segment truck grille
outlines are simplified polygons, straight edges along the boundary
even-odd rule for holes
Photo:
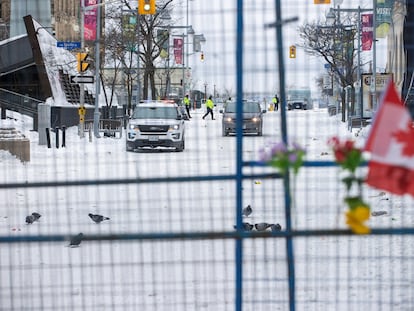
[[[152,132],[156,133],[167,132],[169,128],[169,125],[139,125],[139,130],[142,132]]]

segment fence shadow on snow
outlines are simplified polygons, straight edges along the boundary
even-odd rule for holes
[[[14,122],[31,140],[31,160],[25,164],[1,150],[0,203],[0,310],[269,310],[412,310],[414,306],[414,203],[411,197],[393,195],[363,185],[363,195],[374,213],[368,223],[372,231],[370,235],[354,235],[345,224],[343,172],[334,162],[327,140],[332,136],[351,137],[359,143],[364,142],[370,126],[348,129],[340,116],[316,105],[310,110],[287,110],[286,105],[289,87],[314,87],[313,74],[321,70],[319,62],[304,53],[298,46],[296,58],[283,58],[289,46],[299,42],[298,23],[320,17],[320,11],[330,7],[326,5],[284,3],[279,11],[280,1],[245,3],[241,14],[236,14],[243,1],[220,3],[220,7],[206,9],[201,1],[190,1],[188,15],[194,29],[202,31],[207,39],[203,52],[204,61],[200,62],[197,55],[188,54],[193,76],[191,87],[225,100],[230,96],[236,99],[247,98],[259,101],[266,112],[263,117],[263,136],[242,135],[242,126],[238,126],[236,135],[222,136],[220,105],[214,108],[214,118],[202,119],[205,107],[191,109],[191,119],[185,122],[185,150],[181,152],[155,150],[125,151],[125,130],[120,125],[110,129],[119,134],[91,140],[79,137],[77,127],[66,128],[66,145],[62,148],[39,146],[36,132],[31,131],[30,119],[18,116]],[[260,150],[271,142],[296,141],[306,149],[305,163],[297,175],[282,178],[276,170],[260,163]],[[274,93],[279,95],[282,101],[279,111],[269,109]],[[288,19],[298,14],[299,21],[284,23]],[[183,19],[186,15],[185,9],[175,8]],[[377,50],[377,58],[386,55],[385,51]],[[315,90],[313,97],[326,100]],[[357,169],[363,177],[367,167]],[[245,223],[253,225],[252,230],[246,230]],[[249,205],[252,210],[248,214],[244,209]],[[40,219],[31,213],[40,213]]]

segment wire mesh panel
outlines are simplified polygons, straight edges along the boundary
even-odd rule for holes
[[[346,183],[346,170],[335,163],[335,153],[328,141],[333,137],[352,140],[361,148],[365,145],[380,100],[381,84],[374,95],[370,88],[371,78],[362,79],[361,73],[391,74],[399,87],[404,88],[401,67],[412,73],[412,65],[395,62],[400,58],[387,51],[395,49],[386,30],[391,24],[380,26],[384,37],[371,38],[376,50],[364,50],[358,44],[358,14],[372,12],[373,1],[277,1],[157,1],[156,15],[142,15],[136,19],[138,1],[106,1],[104,6],[105,52],[102,87],[106,90],[98,99],[105,111],[116,111],[109,119],[125,122],[120,136],[93,126],[84,129],[77,126],[84,116],[77,113],[80,105],[68,103],[59,79],[61,74],[76,76],[76,51],[62,52],[52,37],[41,30],[35,33],[54,97],[44,100],[51,107],[50,126],[36,129],[39,120],[27,115],[27,111],[5,99],[0,124],[0,310],[316,310],[412,310],[414,306],[413,226],[414,218],[412,197],[372,188],[362,182],[355,188]],[[266,162],[265,152],[277,150],[282,144],[299,146],[305,152],[304,161],[297,169],[290,167],[286,173]],[[350,230],[345,197],[360,195],[370,208],[367,223],[371,234],[359,235]],[[0,88],[23,92],[16,84],[24,85],[28,93],[34,93],[26,83],[36,70],[16,63],[15,74],[1,70]],[[326,50],[312,51],[310,43],[324,43],[328,33],[355,35],[346,42],[334,36]],[[131,112],[143,106],[143,101],[154,117],[135,120]],[[172,118],[158,118],[154,110],[159,106],[176,108]],[[403,1],[393,1],[394,33],[402,31],[397,22]],[[190,98],[190,117],[184,117],[183,98],[188,93]],[[355,174],[363,180],[369,169],[363,162]],[[111,109],[106,108],[112,89],[118,96]],[[92,103],[86,103],[87,121],[96,112]],[[313,25],[314,36],[304,37],[306,25]],[[147,47],[154,47],[154,60],[148,61]],[[148,68],[154,68],[154,86],[148,78]],[[254,103],[257,111],[243,111],[247,103]],[[111,46],[117,37],[133,40]],[[63,107],[67,113],[55,114],[53,108]],[[118,60],[114,50],[122,50],[123,61]],[[210,114],[206,114],[210,96],[213,102]],[[334,23],[327,23],[328,14],[334,14]],[[225,110],[234,102],[237,112]],[[73,112],[76,120],[74,127],[63,123],[73,121]],[[30,146],[20,143],[22,134]],[[93,87],[82,85],[87,89],[96,96]],[[145,145],[134,144],[140,137]],[[353,63],[345,66],[351,54]]]

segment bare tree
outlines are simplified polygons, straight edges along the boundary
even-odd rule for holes
[[[157,13],[153,15],[142,15],[138,16],[139,33],[140,41],[139,57],[144,67],[143,82],[143,97],[148,98],[150,88],[151,99],[156,99],[155,76],[155,68],[156,70],[155,62],[159,57],[165,41],[169,40],[169,36],[163,36],[160,38],[157,34],[156,29],[166,29],[166,22],[162,17],[169,15],[172,9],[171,4],[173,0],[157,1]],[[131,10],[129,3],[125,2],[126,6]]]
[[[357,51],[354,47],[357,33],[354,27],[349,25],[355,25],[351,19],[346,23],[347,25],[342,24],[329,25],[318,22],[306,24],[298,28],[302,42],[301,46],[307,54],[321,57],[327,62],[334,77],[341,87],[342,122],[345,122],[346,118],[345,88],[349,86],[352,90],[352,94],[354,94],[354,83],[357,77],[356,73],[357,67],[354,61],[356,58]],[[354,97],[352,96],[352,112],[354,108]]]
[[[123,68],[124,64],[122,54],[123,56],[122,46],[124,45],[119,42],[118,32],[113,29],[111,29],[106,32],[104,40],[105,51],[106,55],[106,59],[110,59],[111,66],[113,69],[113,74],[109,76],[101,77],[105,97],[107,106],[111,107],[114,95],[119,74]],[[111,90],[109,98],[106,92],[106,85],[108,85]]]
[[[168,36],[164,36],[161,38],[157,36],[157,29],[165,29],[166,21],[161,18],[167,15],[172,11],[172,0],[157,1],[157,12],[153,15],[139,15],[136,8],[131,7],[128,0],[124,0],[120,6],[115,6],[105,12],[108,20],[105,35],[105,40],[106,60],[114,70],[114,74],[110,83],[115,86],[117,76],[122,72],[124,79],[124,85],[127,95],[127,107],[130,112],[132,105],[132,97],[134,89],[139,89],[138,80],[138,75],[143,81],[142,94],[143,98],[147,98],[150,93],[152,99],[156,99],[155,76],[156,62],[159,58],[163,46],[166,40],[170,40]],[[143,68],[143,75],[139,74]]]

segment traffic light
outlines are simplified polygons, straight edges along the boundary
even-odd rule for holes
[[[138,13],[141,15],[150,14],[152,15],[156,13],[156,1],[154,0],[138,0]]]
[[[289,47],[289,57],[292,58],[296,58],[296,46],[293,45]]]
[[[78,72],[83,72],[87,70],[89,66],[89,63],[86,62],[88,55],[87,53],[78,53],[76,54],[77,62],[77,68]]]
[[[200,60],[203,61],[204,61],[204,54],[202,51],[200,55]]]

